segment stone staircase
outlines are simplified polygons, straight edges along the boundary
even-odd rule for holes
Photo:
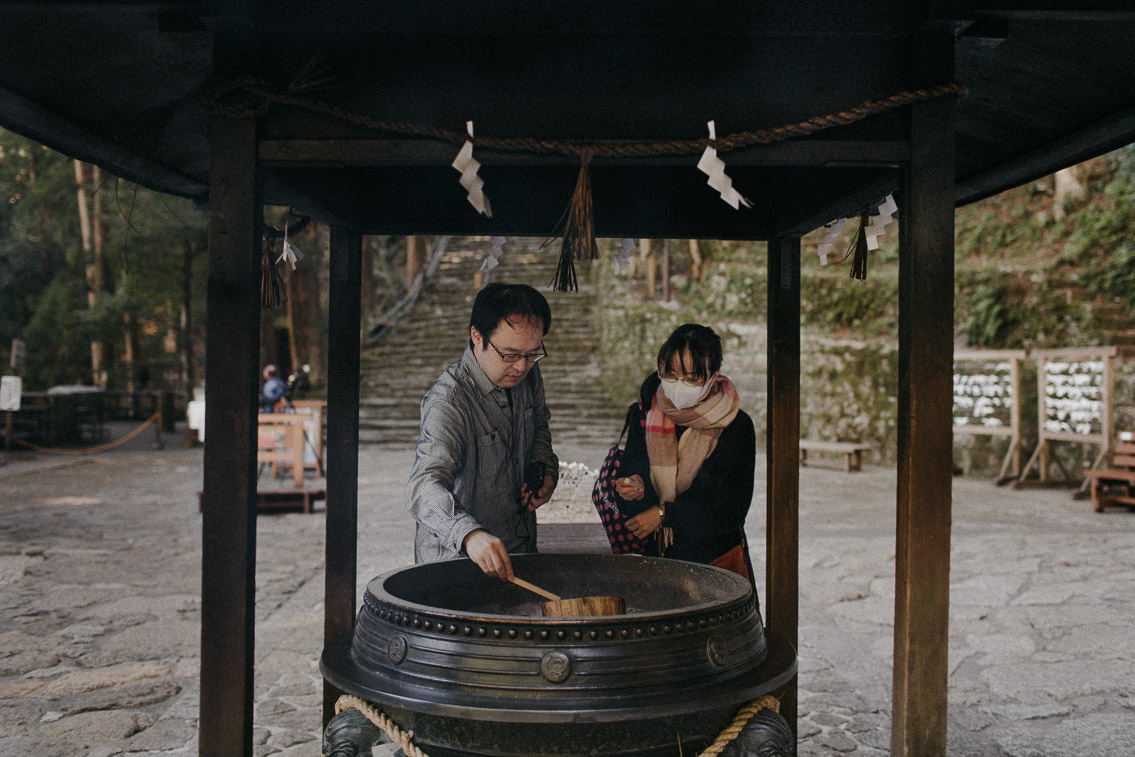
[[[490,247],[487,239],[454,237],[450,241],[431,282],[424,287],[416,304],[404,318],[361,353],[360,438],[362,444],[409,446],[418,440],[420,400],[444,369],[460,357],[468,338],[469,315],[476,292],[473,279]],[[552,310],[552,327],[544,343],[550,356],[540,363],[550,411],[553,445],[610,446],[621,429],[625,405],[608,397],[601,377],[598,356],[600,329],[596,310],[600,305],[594,286],[580,266],[579,292],[559,293],[548,290],[559,254],[558,241],[540,251],[541,239],[509,238],[498,267],[491,271],[490,280],[526,283],[538,288],[548,299]]]

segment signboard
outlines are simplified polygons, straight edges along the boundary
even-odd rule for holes
[[[1004,437],[1010,441],[997,481],[1002,481],[1010,470],[1012,478],[1018,476],[1021,465],[1020,416],[1020,364],[1027,354],[1024,350],[955,351],[953,382],[953,423],[955,433]]]
[[[10,358],[10,366],[11,372],[18,375],[23,373],[25,369],[25,363],[26,347],[24,341],[19,339],[12,339]]]
[[[1069,434],[1086,437],[1102,435],[1105,424],[1103,413],[1106,398],[1105,369],[1106,362],[1103,358],[1082,360],[1074,360],[1054,358],[1044,361],[1043,381],[1044,429],[1048,434]]]
[[[1099,467],[1111,444],[1114,382],[1114,359],[1118,351],[1115,346],[1103,347],[1037,350],[1032,353],[1037,362],[1038,420],[1038,445],[1017,483],[1023,483],[1031,470],[1036,468],[1040,482],[1047,483],[1050,464],[1055,464],[1060,470],[1065,481],[1073,481],[1073,476],[1053,453],[1052,441],[1060,441],[1097,444],[1101,450],[1092,467]],[[1085,479],[1082,488],[1089,482]]]
[[[1015,421],[1013,410],[1017,397],[1017,367],[1013,360],[982,359],[963,365],[956,359],[953,380],[954,389],[953,412],[953,421],[956,431],[966,431],[972,433],[1008,434]]]
[[[0,411],[19,411],[22,391],[22,381],[20,377],[16,376],[3,376],[0,380]]]

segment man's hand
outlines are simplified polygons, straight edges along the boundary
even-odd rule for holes
[[[514,576],[510,558],[502,541],[485,530],[479,529],[470,533],[464,540],[464,548],[466,553],[482,570],[486,575],[498,577],[503,581],[510,581]]]
[[[643,539],[656,531],[661,524],[661,516],[657,507],[649,507],[645,510],[627,521],[627,526],[636,538]]]
[[[555,482],[550,475],[545,475],[543,485],[538,492],[534,493],[529,492],[527,484],[523,484],[521,490],[521,502],[529,511],[533,511],[549,501],[555,488]]]
[[[621,477],[616,480],[615,484],[616,494],[623,499],[627,501],[634,501],[641,500],[645,493],[644,481],[640,475],[636,474],[629,477]]]

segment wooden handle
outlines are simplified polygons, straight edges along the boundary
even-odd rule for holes
[[[562,598],[518,577],[514,577],[510,580],[515,584],[540,595],[550,600],[558,601]]]

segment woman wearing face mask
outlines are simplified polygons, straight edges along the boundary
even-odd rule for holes
[[[744,541],[743,525],[753,494],[755,459],[755,433],[751,418],[739,408],[737,393],[731,381],[719,372],[722,360],[721,340],[711,328],[688,323],[675,330],[661,347],[657,359],[658,370],[647,377],[640,390],[641,412],[630,424],[616,491],[622,511],[635,514],[627,524],[639,539],[653,534],[647,554],[716,565],[754,580]]]

